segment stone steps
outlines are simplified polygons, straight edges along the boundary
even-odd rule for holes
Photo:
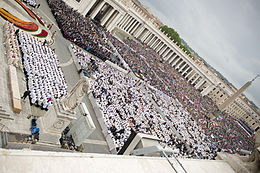
[[[0,120],[4,119],[13,120],[15,119],[13,118],[12,118],[10,114],[6,112],[7,111],[3,108],[2,107],[1,105],[0,108]]]

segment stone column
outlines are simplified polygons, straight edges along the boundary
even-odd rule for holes
[[[175,52],[173,52],[173,54],[166,60],[169,65],[172,60],[173,62],[174,55],[175,57]]]
[[[155,37],[155,35],[153,33],[152,36],[151,35],[149,42],[148,40],[147,45],[149,45],[150,46],[153,41]]]
[[[176,63],[172,66],[175,66],[175,69],[177,69],[178,65],[183,61],[182,58],[179,58],[177,62],[176,60]]]
[[[132,33],[134,28],[135,28],[137,23],[139,22],[135,19],[135,21],[134,21],[129,29],[129,34],[131,34]]]
[[[145,42],[147,45],[149,41],[150,42],[153,37],[153,33],[151,33],[150,30],[144,42]]]
[[[168,50],[163,53],[165,54],[162,54],[162,57],[165,57],[171,50],[169,47]]]
[[[158,53],[159,50],[163,47],[164,43],[160,40],[159,44],[156,46],[155,51]]]
[[[179,69],[181,64],[182,64],[184,60],[181,58],[180,58],[179,62],[176,64],[175,69],[178,70]]]
[[[184,64],[181,66],[180,66],[179,70],[180,74],[181,72],[186,66],[187,64],[184,60]]]
[[[151,46],[152,49],[156,49],[155,48],[158,43],[159,39],[157,36],[155,40]]]
[[[99,12],[105,4],[107,2],[103,1],[94,9],[94,10],[91,15],[91,18],[94,19],[95,17]]]
[[[150,42],[150,43],[147,44],[152,48],[152,46],[155,42],[157,38],[155,35],[154,36]]]
[[[120,26],[121,29],[123,30],[126,24],[130,17],[130,15],[128,14],[126,14],[126,17]]]
[[[164,59],[168,58],[172,53],[173,51],[170,49],[168,53],[166,54]]]
[[[209,85],[201,92],[202,96],[208,95],[212,90],[214,87],[214,85]]]
[[[193,80],[191,84],[193,85],[200,77],[199,73],[198,76],[194,79],[196,80]]]
[[[188,81],[189,83],[197,73],[195,72],[190,78]]]
[[[160,41],[158,37],[157,38],[155,42],[152,47],[155,52],[156,45],[157,46],[158,45]]]
[[[166,58],[165,56],[165,61],[167,61],[173,56],[174,52],[173,50]]]
[[[87,0],[83,2],[81,0],[80,5],[78,9],[79,13],[83,14],[84,13],[86,8],[91,4],[92,0]],[[69,2],[69,1],[68,0],[68,2]]]
[[[112,17],[113,12],[114,14],[115,9],[113,9],[113,6],[112,8],[102,21],[101,24],[103,26],[104,26],[106,22],[107,22],[110,17]]]
[[[136,32],[137,34],[140,29],[140,26],[143,25],[139,22],[138,22],[133,29],[131,33],[135,38],[136,34]]]
[[[147,31],[143,36],[141,41],[144,43],[146,43],[147,40],[150,34],[150,33],[147,29]]]
[[[159,53],[161,56],[163,52],[167,49],[167,45],[164,45],[163,47],[159,52]]]
[[[144,28],[142,23],[140,23],[134,32],[133,35],[135,38],[138,38],[140,34],[144,31],[145,28]]]
[[[184,77],[187,78],[193,71],[192,67],[189,68],[191,69],[190,72]]]
[[[96,0],[92,0],[88,6],[87,7],[82,14],[83,14],[84,17],[86,14],[87,14],[94,4],[95,4]]]
[[[126,12],[125,14],[121,21],[119,22],[118,26],[120,29],[122,25],[125,21],[128,16]]]
[[[134,35],[134,34],[138,29],[140,25],[141,25],[139,21],[137,19],[137,21],[134,25],[134,26],[131,30],[131,35],[135,36]]]
[[[143,24],[141,24],[134,35],[135,37],[140,39],[140,40],[143,38],[140,38],[141,34],[144,32],[145,28],[144,26],[143,28]]]
[[[142,42],[144,43],[145,42],[147,38],[150,33],[148,29],[147,30],[143,35],[142,37],[141,35],[139,36]]]
[[[162,57],[165,53],[166,52],[170,49],[168,48],[170,47],[166,46],[166,50],[165,48],[161,53],[161,55]]]
[[[160,47],[157,47],[159,48],[155,51],[160,55],[160,51],[164,48],[165,45],[162,41],[162,45],[161,43]]]
[[[127,33],[129,29],[132,25],[132,24],[135,20],[132,16],[131,18],[127,24],[126,25],[125,29],[124,29]]]
[[[157,47],[156,51],[159,55],[160,50],[163,49],[164,45],[165,45],[163,41],[162,40],[160,46]]]
[[[115,26],[116,22],[118,22],[118,20],[121,16],[119,13],[119,11],[116,15],[116,16],[108,27],[108,31],[112,31],[112,30]]]
[[[188,66],[184,71],[182,74],[182,76],[189,70],[187,69],[191,69],[190,68],[188,64],[185,65]]]
[[[180,57],[176,54],[175,54],[173,58],[171,58],[173,59],[169,61],[169,63],[171,66],[175,65],[175,64]]]
[[[114,27],[118,26],[119,23],[122,19],[124,17],[123,14],[122,15],[119,11],[115,10],[116,12],[117,14],[118,12],[119,17],[118,18],[114,24]]]
[[[129,20],[133,20],[132,19],[131,15],[127,14],[129,15],[125,22],[122,26],[122,30],[124,30],[125,32],[126,27],[127,27],[129,22],[131,21]]]
[[[205,79],[203,77],[195,86],[196,90],[197,88],[198,90],[205,81]]]
[[[133,19],[128,28],[128,29],[127,31],[130,35],[133,28],[138,21],[133,17]]]
[[[159,48],[160,49],[163,45],[163,43],[160,39],[157,45],[156,45],[154,50],[157,52]]]

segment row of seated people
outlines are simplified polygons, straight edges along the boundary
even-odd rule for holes
[[[109,132],[118,152],[121,149],[131,133],[131,129],[139,132],[152,134],[158,137],[161,141],[161,145],[179,149],[179,156],[194,158],[214,159],[217,148],[216,148],[207,141],[207,138],[195,121],[186,110],[181,107],[173,106],[171,112],[167,112],[167,115],[160,114],[152,101],[147,97],[145,95],[151,92],[146,86],[140,85],[135,80],[97,60],[95,61],[98,65],[98,69],[94,74],[96,79],[92,84],[94,98],[101,109],[103,118]],[[93,58],[89,55],[84,54],[81,49],[73,48],[75,54],[79,60],[84,69]],[[176,129],[178,129],[178,133],[182,136],[183,140],[180,140],[176,135]],[[189,132],[185,127],[189,125],[194,131]]]
[[[46,46],[36,38],[23,32],[19,32],[19,43],[21,48],[23,65],[24,66],[24,70],[26,77],[28,90],[30,91],[30,98],[31,104],[38,106],[44,109],[48,110],[52,104],[54,99],[61,99],[66,97],[68,93],[67,92],[67,86],[62,70],[59,66],[59,61],[54,51],[50,47]]]
[[[5,22],[4,27],[4,42],[6,50],[7,60],[8,58],[8,63],[9,65],[13,65],[18,68],[18,67],[21,68],[20,56],[19,51],[19,47],[16,35],[16,30],[13,24],[9,22]]]
[[[199,91],[193,86],[179,73],[175,70],[168,64],[163,62],[163,58],[159,55],[152,49],[148,46],[137,41],[127,39],[125,42],[122,42],[115,37],[111,35],[110,40],[114,45],[134,72],[144,77],[148,84],[153,86],[164,93],[174,98],[178,99],[184,106],[187,111],[189,111],[195,120],[203,119],[206,124],[210,124],[209,114],[217,110],[217,106],[210,98],[206,96],[202,97]],[[210,128],[204,133],[210,136],[215,136],[209,140],[216,141],[216,139],[221,139],[218,143],[217,147],[224,148],[232,148],[233,151],[238,151],[241,149],[245,149],[252,150],[253,144],[251,138],[245,135],[241,135],[237,138],[230,139],[229,134],[231,133],[227,133],[228,129],[226,129],[221,133],[216,133],[215,128]],[[237,133],[244,134],[243,129],[238,127],[237,129]],[[219,112],[221,117],[225,117],[232,118],[224,113]],[[223,129],[224,124],[220,122],[220,126],[216,127],[216,128]],[[235,127],[230,129],[233,130]]]
[[[81,47],[99,58],[104,61],[109,60],[119,65],[124,69],[123,65],[117,57],[115,56],[111,47],[108,43],[107,37],[108,33],[101,25],[96,22],[92,20],[87,16],[85,17],[72,8],[68,6],[68,5],[61,1],[55,0],[48,0],[48,3],[62,33],[65,38],[73,42],[77,45]]]
[[[29,5],[30,5],[30,6],[35,8],[37,5],[36,1],[34,0],[23,0],[23,2]]]

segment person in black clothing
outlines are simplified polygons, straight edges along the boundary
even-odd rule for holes
[[[45,46],[46,42],[47,44],[46,38],[43,43],[43,46]]]
[[[30,93],[30,91],[28,90],[26,90],[21,98],[21,99],[25,100],[26,98]]]
[[[19,30],[18,28],[15,32],[16,37],[17,36],[19,32]]]

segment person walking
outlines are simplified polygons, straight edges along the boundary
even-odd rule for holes
[[[26,98],[30,93],[30,91],[28,90],[26,90],[21,98],[21,99],[25,100]]]

